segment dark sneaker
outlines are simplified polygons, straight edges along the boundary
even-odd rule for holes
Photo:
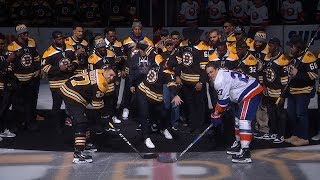
[[[158,131],[158,129],[157,124],[152,124],[151,126],[151,130],[154,132]]]
[[[173,125],[171,129],[175,131],[178,131],[178,127],[174,126]]]
[[[254,134],[254,138],[257,139],[263,139],[263,137],[268,133],[260,132],[256,132],[258,133]]]
[[[91,143],[87,143],[84,149],[84,152],[87,153],[97,152],[97,150],[96,146]]]
[[[232,155],[234,155],[240,152],[241,146],[240,142],[238,141],[234,141],[233,145],[229,148],[227,150],[227,154]]]
[[[276,138],[276,134],[270,134],[266,133],[262,138],[262,139],[267,140],[274,140]]]
[[[251,163],[252,161],[250,152],[249,148],[245,148],[241,149],[239,153],[232,156],[232,162],[237,163]]]
[[[140,123],[136,129],[136,131],[141,131],[141,125]]]
[[[279,144],[284,142],[284,136],[280,136],[278,135],[273,141],[274,144]]]
[[[74,154],[73,163],[77,164],[86,163],[91,163],[92,161],[92,156],[89,155],[82,152],[74,152]]]

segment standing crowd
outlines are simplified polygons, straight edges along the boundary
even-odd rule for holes
[[[272,140],[274,144],[286,142],[295,146],[308,145],[310,136],[309,129],[308,104],[316,92],[320,92],[315,86],[315,82],[318,77],[319,58],[306,49],[306,43],[298,36],[294,35],[287,44],[290,48],[289,55],[283,54],[280,41],[277,37],[267,38],[267,34],[262,30],[255,31],[253,39],[248,38],[244,28],[230,19],[223,23],[223,32],[217,29],[212,29],[204,40],[200,39],[201,32],[197,28],[193,28],[182,41],[178,31],[169,32],[165,29],[161,29],[160,40],[156,44],[144,35],[141,21],[135,20],[132,24],[132,31],[121,43],[116,36],[116,30],[110,26],[103,31],[104,37],[98,35],[94,39],[94,47],[89,47],[83,36],[83,25],[74,25],[71,37],[64,37],[62,32],[56,30],[52,34],[53,42],[41,56],[37,50],[36,41],[30,37],[26,25],[18,24],[15,28],[18,37],[6,47],[5,35],[0,34],[1,96],[1,130],[0,139],[14,137],[21,127],[34,131],[38,128],[35,119],[37,113],[36,109],[41,78],[48,77],[53,103],[48,118],[55,122],[58,133],[63,133],[63,125],[73,126],[74,132],[74,163],[92,162],[92,158],[87,152],[97,151],[90,138],[92,130],[86,112],[89,104],[94,111],[94,120],[98,126],[97,134],[107,131],[118,131],[107,123],[120,124],[122,119],[135,118],[139,124],[137,130],[142,132],[146,147],[152,149],[156,147],[150,136],[151,132],[159,130],[167,140],[173,139],[171,131],[178,131],[182,124],[189,127],[190,134],[198,135],[203,129],[203,125],[209,118],[216,129],[222,129],[226,113],[234,119],[235,141],[227,151],[232,157],[232,161],[238,163],[251,163],[250,142],[254,139]],[[125,81],[121,104],[117,105],[121,80]],[[15,122],[7,117],[10,106],[13,112]],[[211,102],[214,109],[211,114],[207,102]],[[320,140],[320,126],[319,133],[311,139]],[[63,101],[66,106],[65,110],[60,109]],[[287,109],[284,108],[284,101],[287,97]]]

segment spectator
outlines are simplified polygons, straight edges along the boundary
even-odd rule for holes
[[[220,26],[221,23],[224,22],[226,14],[226,10],[224,1],[220,0],[211,0],[209,1],[208,2],[207,12],[208,16],[208,25],[211,26]]]
[[[195,1],[191,0],[187,0],[187,1],[182,3],[181,6],[181,8],[178,16],[180,24],[186,26],[197,26],[198,24],[198,19],[200,11],[199,6],[199,4]]]
[[[70,26],[74,20],[76,15],[76,8],[74,0],[57,0],[54,5],[55,14],[57,25],[64,26]]]
[[[249,8],[252,4],[252,2],[247,0],[230,0],[229,9],[229,14],[233,20],[234,20],[240,21],[241,24],[243,24],[247,22],[248,20],[247,14],[246,13],[248,12]]]
[[[1,26],[7,26],[9,25],[10,15],[10,10],[9,5],[7,0],[4,0],[0,1],[0,22]]]
[[[251,6],[248,12],[248,16],[250,17],[250,29],[247,36],[252,38],[257,31],[263,31],[267,25],[268,23],[268,10],[264,2],[264,0],[254,0],[254,5]]]
[[[281,11],[282,21],[284,24],[296,24],[300,22],[300,23],[304,21],[303,14],[303,10],[302,5],[300,1],[292,0],[287,0],[285,1],[284,1],[281,7]]]
[[[83,25],[87,27],[95,27],[99,25],[101,25],[101,12],[98,4],[97,4],[93,1],[84,1],[81,5],[79,9],[80,21],[82,21]]]
[[[35,0],[32,5],[33,13],[33,17],[34,17],[33,21],[33,25],[38,26],[44,26],[49,25],[50,20],[52,16],[52,9],[48,2],[45,0]]]
[[[11,19],[13,22],[13,24],[17,24],[21,23],[26,24],[30,24],[31,20],[31,12],[32,12],[30,3],[28,1],[22,0],[18,0],[12,4],[11,7]]]

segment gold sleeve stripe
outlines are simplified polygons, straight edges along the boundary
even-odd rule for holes
[[[64,80],[55,80],[49,81],[49,87],[52,88],[60,88],[63,84],[64,86],[64,83],[68,80],[66,79]]]
[[[100,100],[102,101],[93,101],[91,102],[93,109],[100,109],[104,107],[104,101]]]
[[[4,88],[4,83],[1,83],[0,81],[0,90],[3,90]]]
[[[306,86],[308,87],[298,88],[294,88],[290,87],[290,91],[289,89],[290,94],[302,94],[311,93],[311,92],[313,88],[312,86]]]
[[[45,65],[42,69],[44,72],[48,74],[48,73],[52,67],[52,65],[48,64],[49,65]]]
[[[177,83],[175,82],[169,82],[167,85],[167,87],[173,86],[177,86]]]
[[[18,79],[20,81],[24,81],[22,82],[28,81],[34,77],[34,73],[23,74],[19,74],[15,73],[14,74]]]

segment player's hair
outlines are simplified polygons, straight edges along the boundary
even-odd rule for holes
[[[2,33],[0,33],[0,39],[6,40],[4,39],[6,39],[4,34]]]
[[[170,35],[172,36],[175,35],[179,35],[180,37],[180,33],[177,31],[172,31]]]
[[[222,35],[222,32],[220,30],[216,29],[213,29],[208,32],[208,37],[209,35],[210,34],[214,32],[218,33],[216,34],[218,35]]]
[[[218,47],[223,46],[227,48],[226,41],[219,41],[218,43],[217,41],[216,47]]]
[[[205,68],[208,69],[206,68],[211,67],[215,69],[219,69],[220,67],[220,66],[219,62],[213,61],[209,61],[206,66]]]
[[[112,32],[116,32],[115,28],[113,27],[106,27],[104,30],[104,35],[105,35],[111,31]]]
[[[83,25],[81,24],[75,24],[72,26],[72,30],[74,30],[78,27],[84,28],[83,27]]]

